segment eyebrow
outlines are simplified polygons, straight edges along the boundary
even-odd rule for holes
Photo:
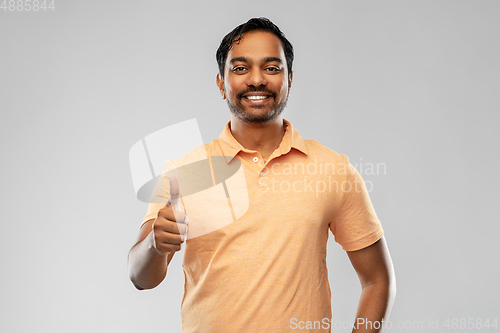
[[[264,57],[263,63],[274,62],[278,62],[281,66],[283,63],[283,62],[280,58],[276,57],[266,57],[265,59]],[[230,63],[231,65],[235,63],[236,62],[242,62],[251,63],[248,58],[241,56],[243,57],[237,57],[230,60]]]

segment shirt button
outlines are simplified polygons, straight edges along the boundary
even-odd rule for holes
[[[261,177],[264,177],[265,175],[264,171],[263,173],[262,171],[260,174]]]
[[[258,157],[254,157],[253,160],[254,162],[258,162],[259,158],[258,160]]]

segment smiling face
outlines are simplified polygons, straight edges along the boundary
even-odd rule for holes
[[[289,76],[283,48],[280,39],[272,33],[259,31],[244,33],[239,43],[233,45],[227,56],[224,73],[224,80],[217,74],[217,84],[224,99],[226,99],[230,110],[238,119],[246,123],[267,123],[278,117],[285,108],[292,81],[292,75]]]

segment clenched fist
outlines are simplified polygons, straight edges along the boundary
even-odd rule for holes
[[[170,187],[170,196],[166,205],[160,209],[152,226],[151,239],[152,245],[159,254],[165,255],[179,251],[187,236],[188,228],[188,219],[184,212],[180,211],[179,196],[180,198],[180,189],[178,181],[176,177],[172,177],[169,179]]]

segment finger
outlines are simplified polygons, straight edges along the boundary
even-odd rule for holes
[[[158,212],[158,216],[168,221],[176,222],[178,223],[187,224],[188,219],[185,213],[181,211],[177,211],[172,209],[172,208],[167,206],[163,208]]]
[[[181,209],[179,200],[180,196],[180,187],[179,182],[176,176],[173,176],[169,178],[169,194],[170,192],[169,199],[167,205],[171,204],[170,205],[173,210],[174,210],[175,218],[174,220],[179,223],[183,223],[187,224],[188,222],[187,216],[184,213],[181,217],[180,213]]]
[[[173,234],[182,235],[184,235],[187,231],[187,225],[182,223],[178,223],[170,221],[161,221],[164,223],[159,223],[156,225],[156,229],[165,232]]]
[[[170,193],[168,202],[166,203],[170,202],[172,209],[179,211],[180,211],[179,196],[180,198],[180,188],[178,180],[176,176],[173,176],[169,178],[169,193]]]
[[[184,241],[183,236],[169,233],[161,233],[157,238],[157,245],[162,244],[169,245],[167,244],[175,245],[179,245],[183,243]]]
[[[163,255],[167,255],[171,253],[177,252],[181,250],[181,245],[165,244],[161,243],[163,244],[159,244],[158,248],[156,248],[157,252]]]

